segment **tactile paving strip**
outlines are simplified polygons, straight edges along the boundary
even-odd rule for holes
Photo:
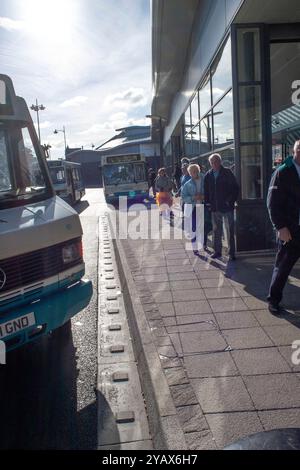
[[[129,329],[127,322],[126,312],[115,260],[113,244],[110,238],[110,231],[106,215],[99,219],[99,268],[98,291],[99,304],[98,317],[98,421],[98,449],[106,449],[111,446],[118,445],[122,448],[131,445],[141,448],[152,449],[146,412],[137,368],[132,347]]]

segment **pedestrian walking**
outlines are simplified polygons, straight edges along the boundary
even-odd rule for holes
[[[190,159],[186,157],[183,155],[181,158],[181,166],[183,166],[185,164],[189,165],[190,163]]]
[[[204,212],[198,209],[204,209],[202,203],[204,199],[204,177],[198,164],[193,164],[188,166],[188,172],[191,178],[190,180],[186,182],[182,188],[181,194],[184,205],[184,226],[187,234],[190,235],[194,253],[198,255],[198,250],[202,248],[203,244],[203,236],[201,228],[203,225],[203,220],[200,219],[204,216]]]
[[[233,261],[235,257],[234,215],[234,209],[235,203],[238,197],[239,189],[235,176],[230,169],[226,168],[222,165],[222,159],[220,155],[216,153],[209,156],[209,161],[211,168],[205,175],[204,182],[205,204],[211,212],[212,217],[213,239],[213,244],[214,252],[210,258],[220,258],[222,254],[222,241],[223,221],[226,230],[229,247],[229,259]]]
[[[177,197],[181,197],[181,203],[180,201],[181,208],[182,226],[183,231],[184,229],[184,202],[181,196],[181,193],[182,189],[186,182],[188,182],[191,178],[191,177],[188,172],[189,163],[183,163],[181,169],[182,174],[180,180],[180,185],[175,195]]]
[[[191,178],[188,171],[189,164],[188,163],[184,163],[181,168],[181,173],[180,184],[178,190],[176,194],[177,198],[179,196],[181,196],[181,192],[182,188],[186,182],[188,182]]]
[[[204,251],[208,251],[207,245],[209,232],[210,233],[212,230],[212,220],[211,211],[210,211],[208,206],[203,201],[204,207],[204,232],[203,247]],[[199,163],[200,171],[204,178],[206,173],[203,168]]]
[[[158,175],[155,181],[155,187],[157,192],[156,196],[156,200],[158,205],[162,210],[166,216],[170,216],[170,218],[175,217],[171,209],[173,204],[172,189],[174,189],[174,184],[172,180],[167,176],[165,167],[158,170]]]
[[[178,190],[175,195],[177,197],[181,197],[181,192],[183,187],[185,183],[191,179],[191,178],[188,172],[188,168],[189,164],[185,163],[184,163],[181,168],[181,172],[182,172],[180,180],[180,184]],[[182,212],[183,213],[184,204],[181,200]]]
[[[156,193],[155,184],[156,174],[153,168],[149,168],[148,173],[148,181],[149,193],[152,187],[153,196],[155,198]]]
[[[294,145],[293,156],[288,157],[281,166],[276,169],[272,177],[270,182],[267,200],[267,205],[271,221],[274,227],[277,231],[278,239],[278,249],[269,290],[268,301],[269,309],[271,313],[276,314],[280,313],[282,309],[280,305],[283,295],[283,291],[289,275],[293,267],[300,256],[300,140],[297,140]]]
[[[175,169],[173,173],[173,177],[176,184],[176,191],[178,191],[180,187],[180,182],[182,174],[180,166],[177,163],[175,166]]]

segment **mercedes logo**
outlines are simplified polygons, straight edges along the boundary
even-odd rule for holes
[[[0,268],[0,290],[3,289],[4,286],[6,282],[6,275],[4,271]]]

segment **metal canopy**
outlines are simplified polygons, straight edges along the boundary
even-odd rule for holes
[[[233,23],[266,23],[270,24],[275,23],[295,23],[300,21],[300,4],[299,0],[263,0],[265,1],[257,0],[245,0]]]
[[[195,15],[196,11],[201,0],[152,0],[152,71],[153,91],[152,114],[160,116],[167,119],[169,115],[169,110],[174,96],[180,88],[183,76],[185,63]]]

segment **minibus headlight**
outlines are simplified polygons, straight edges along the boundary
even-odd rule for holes
[[[63,247],[62,252],[63,260],[64,264],[72,263],[73,262],[82,258],[83,252],[82,247],[82,243],[83,242],[79,241],[78,242],[74,242],[70,244]]]

